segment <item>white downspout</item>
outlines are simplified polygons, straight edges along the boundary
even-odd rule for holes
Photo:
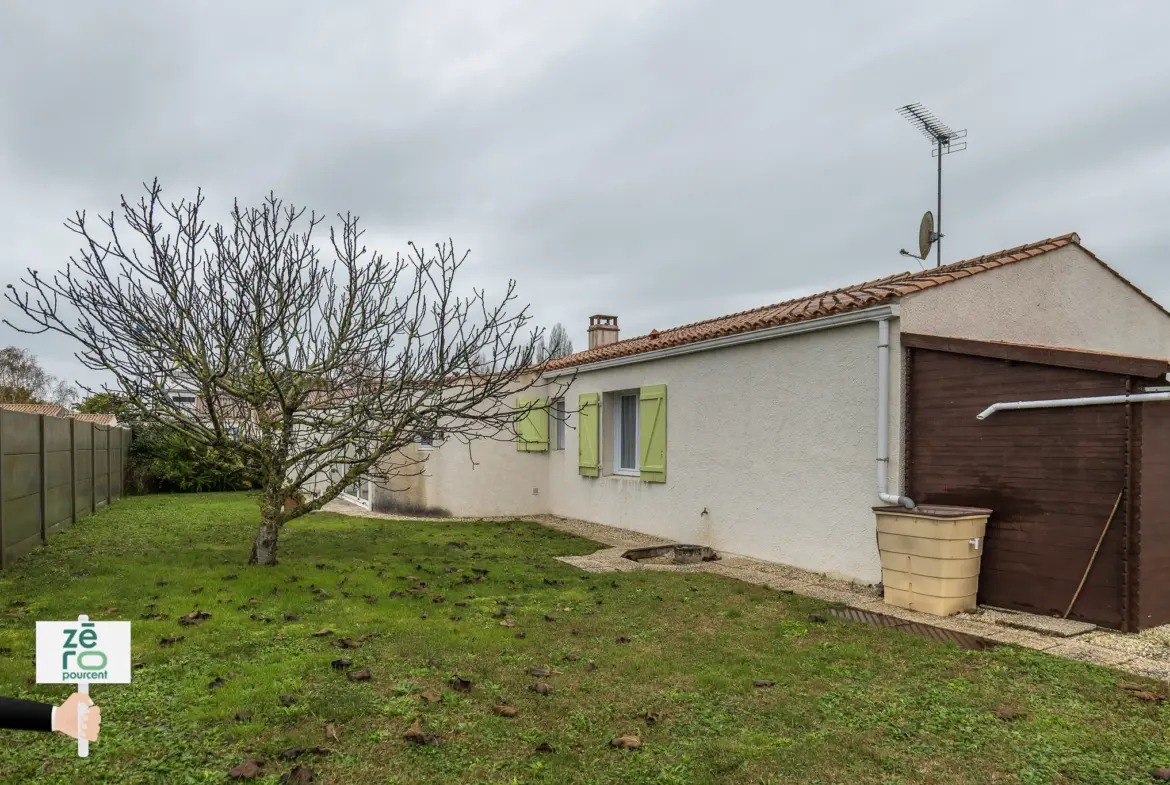
[[[889,389],[889,318],[883,318],[878,321],[879,330],[878,353],[878,445],[877,450],[878,496],[882,501],[892,505],[899,505],[913,510],[917,504],[908,497],[888,493],[890,400]]]
[[[981,421],[997,411],[1009,410],[1055,408],[1129,403],[1134,402],[1159,401],[1170,401],[1170,392],[1149,392],[1142,393],[1076,398],[994,403],[976,416]]]

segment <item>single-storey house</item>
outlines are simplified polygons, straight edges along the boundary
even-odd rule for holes
[[[980,602],[1044,613],[1064,611],[1109,517],[1114,517],[1073,616],[1116,628],[1139,629],[1170,620],[1170,403],[1156,401],[1170,371],[1170,313],[1068,234],[936,268],[902,274],[623,340],[616,316],[592,316],[588,349],[551,362],[544,375],[550,385],[570,383],[562,397],[546,401],[538,388],[518,395],[517,440],[471,444],[425,443],[426,473],[391,492],[376,487],[362,500],[377,511],[473,516],[551,514],[606,524],[872,584],[882,580],[873,508],[886,505],[943,504],[991,508],[980,586]],[[983,415],[989,406],[1044,401]],[[1100,397],[1093,406],[1061,400]]]

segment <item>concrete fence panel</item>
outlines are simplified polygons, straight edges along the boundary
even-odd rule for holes
[[[40,427],[39,416],[0,409],[0,536],[2,540],[2,557],[5,565],[43,542],[40,511],[41,462],[40,457]]]
[[[95,508],[109,503],[109,428],[94,424],[93,429],[93,464],[94,486],[94,502]]]
[[[111,501],[115,501],[122,496],[123,490],[124,457],[125,451],[122,429],[112,429],[109,434],[109,497]]]
[[[0,570],[40,544],[47,543],[49,536],[64,530],[77,520],[120,497],[124,486],[125,456],[131,440],[128,428],[101,426],[72,419],[0,409]]]
[[[43,485],[45,530],[46,536],[64,530],[72,523],[74,514],[72,488],[73,484],[73,463],[71,453],[72,419],[42,416],[44,435],[44,481]]]
[[[75,486],[74,499],[75,520],[82,519],[94,511],[93,482],[93,423],[73,421],[74,435],[74,482]]]

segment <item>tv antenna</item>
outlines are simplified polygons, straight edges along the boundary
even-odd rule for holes
[[[923,231],[927,232],[930,240],[936,246],[936,267],[941,265],[942,211],[942,155],[965,150],[967,130],[953,131],[918,102],[901,107],[896,110],[930,140],[933,144],[932,156],[938,158],[937,173],[938,190],[937,195],[937,213],[933,218],[929,212],[924,216],[920,229],[920,248],[921,256],[916,256],[903,249],[899,253],[921,259],[925,259],[929,252],[929,242],[923,243]],[[926,229],[929,218],[932,225],[931,229]]]

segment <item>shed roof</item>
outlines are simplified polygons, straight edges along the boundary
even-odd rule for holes
[[[1168,359],[1073,348],[970,339],[902,332],[900,336],[900,344],[905,347],[970,355],[1011,361],[1095,371],[1162,380],[1170,371],[1170,363]]]

